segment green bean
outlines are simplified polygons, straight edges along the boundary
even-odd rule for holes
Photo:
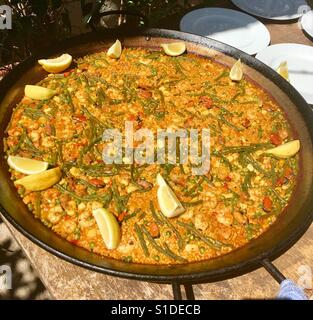
[[[227,198],[223,195],[222,194],[221,199],[225,205],[226,206],[231,206],[233,212],[238,203],[238,202],[240,198],[239,194],[231,190],[229,191],[232,193],[232,197],[228,198],[227,196]]]
[[[118,168],[112,168],[112,170],[110,171],[105,170],[105,166],[104,164],[100,164],[98,165],[79,165],[78,167],[88,175],[94,177],[109,177],[117,175],[119,172]]]
[[[165,100],[163,92],[161,90],[158,89],[154,91],[159,95],[160,99],[161,100],[159,100],[162,105],[166,104],[165,103]]]
[[[124,80],[123,83],[122,94],[124,95],[124,99],[129,103],[136,100],[137,98],[137,91],[134,87],[133,83],[135,82],[136,76],[135,78],[132,74],[131,78],[129,75],[124,75],[123,80]]]
[[[249,223],[246,226],[246,236],[248,240],[251,240],[254,236],[255,232],[257,232],[260,227],[261,226],[257,224],[253,224]]]
[[[87,73],[81,73],[81,75],[80,76],[83,81],[84,81],[85,85],[86,91],[90,92],[91,90],[90,84],[89,80],[87,76]]]
[[[17,144],[11,149],[11,152],[14,153],[19,150],[21,146],[25,139],[26,135],[26,130],[24,127],[21,135],[19,139]]]
[[[232,172],[233,168],[231,162],[220,152],[216,150],[214,150],[213,152],[212,150],[212,155],[217,157],[221,158],[222,161]]]
[[[111,191],[103,195],[93,194],[95,195],[89,195],[82,197],[78,195],[74,192],[59,184],[57,184],[56,183],[55,188],[61,192],[69,195],[73,198],[77,200],[86,202],[90,201],[97,200],[104,202],[104,206],[107,207],[110,202],[112,198],[112,194]]]
[[[185,207],[192,207],[197,206],[203,203],[203,200],[196,200],[198,201],[185,202],[181,202],[181,204]]]
[[[210,237],[205,236],[200,232],[193,226],[189,224],[185,223],[181,221],[177,221],[176,223],[181,226],[188,230],[205,243],[211,247],[215,249],[219,249],[219,250],[223,247],[232,247],[232,245],[223,243],[217,240]]]
[[[266,175],[271,178],[272,185],[275,185],[278,177],[278,175],[275,170],[276,166],[277,166],[275,162],[275,158],[274,160],[273,158],[269,160],[271,160],[271,171]]]
[[[251,164],[253,167],[255,169],[261,173],[267,176],[268,176],[268,173],[262,168],[258,162],[254,160],[250,154],[242,153],[241,152],[239,161],[241,162],[245,165],[247,165]]]
[[[185,174],[185,170],[184,169],[183,164],[179,164],[179,168],[181,173],[184,174]]]
[[[235,125],[227,120],[228,119],[224,119],[226,118],[221,114],[218,118],[219,120],[220,121],[229,127],[237,131],[242,131],[243,129],[244,128],[240,128]]]
[[[268,191],[271,192],[280,204],[283,207],[286,203],[286,201],[279,195],[277,191],[273,188],[268,187]]]
[[[37,109],[41,109],[45,104],[49,102],[50,104],[52,100],[43,100],[39,102],[38,103],[36,106]]]
[[[58,105],[53,102],[55,101],[51,100],[49,102],[50,109],[51,108],[49,112],[51,117],[55,117],[57,112],[58,112]]]
[[[27,135],[28,134],[25,134],[24,143],[25,146],[27,150],[31,152],[36,155],[41,155],[44,153],[38,149],[34,146],[32,141],[31,140]]]
[[[192,188],[191,188],[185,192],[185,195],[191,197],[189,196],[194,197],[197,193],[198,195],[200,188],[201,190],[201,185],[203,184],[204,180],[204,179],[202,176],[201,179],[197,180],[195,184],[194,184]]]
[[[150,256],[150,254],[147,245],[145,241],[144,236],[140,227],[136,222],[134,226],[134,227],[139,241],[142,249],[146,257]]]
[[[164,248],[157,244],[157,243],[155,240],[147,230],[143,224],[142,226],[142,230],[144,234],[147,238],[151,245],[158,251],[164,255],[177,261],[184,262],[186,262],[186,259],[175,254],[166,248],[166,247]]]
[[[112,105],[116,105],[121,103],[124,101],[121,99],[110,99],[109,104]],[[124,112],[118,112],[113,115],[117,116],[123,115],[126,113]]]
[[[213,184],[213,177],[211,174],[210,178],[205,175],[202,176],[204,181],[208,183],[208,184],[212,186]]]
[[[64,93],[64,97],[67,104],[69,104],[71,113],[74,113],[75,111],[75,106],[74,106],[72,98],[70,93],[67,88],[66,90],[65,88],[63,95]]]
[[[229,72],[225,70],[223,71],[222,71],[220,75],[213,80],[216,82],[225,77],[229,75]]]
[[[92,149],[95,145],[96,144],[102,141],[102,135],[101,137],[97,137],[94,139],[90,141],[89,140],[89,144],[81,149],[79,156],[79,161],[81,164],[84,155]]]
[[[170,163],[165,163],[167,164],[162,164],[160,165],[164,171],[163,173],[163,177],[166,179],[168,178],[172,170],[174,169],[175,165]]]
[[[174,80],[168,81],[162,83],[161,81],[160,86],[162,85],[165,86],[171,86],[176,85],[182,81],[182,79],[178,79]]]
[[[99,100],[101,104],[104,104],[107,98],[108,98],[106,94],[105,93],[102,88],[98,88],[96,92],[97,100],[97,105]]]
[[[123,221],[126,221],[136,216],[141,210],[142,209],[137,209],[131,214],[126,215],[126,216]]]
[[[133,161],[130,165],[130,177],[132,182],[135,182],[134,175],[134,171],[135,169]]]
[[[226,147],[220,151],[224,154],[241,153],[241,152],[252,153],[256,151],[268,148],[272,146],[272,144],[268,143],[261,143],[257,144],[251,144],[247,146],[238,146]]]
[[[119,214],[126,210],[126,205],[129,199],[130,195],[124,196],[120,196],[115,180],[112,181],[112,185],[113,201],[114,199],[116,209],[118,213]]]
[[[98,125],[102,128],[106,128],[106,125],[103,123],[88,110],[87,108],[83,107],[82,106],[82,110],[84,111],[84,115],[85,114],[90,118]]]
[[[33,120],[37,120],[41,117],[51,118],[50,117],[50,116],[42,111],[37,109],[30,108],[26,108],[25,107],[24,112],[25,115]]]
[[[52,136],[56,136],[56,130],[54,125],[52,124],[50,125],[51,129],[51,134]]]
[[[57,147],[58,161],[62,163],[63,161],[63,150],[62,141],[57,141]]]
[[[243,101],[239,103],[242,105],[251,104],[259,104],[260,102],[260,100],[251,100],[247,101]]]
[[[177,59],[180,60],[188,62],[193,64],[199,67],[201,66],[201,63],[198,61],[192,58],[185,55],[181,55],[183,56],[178,56]]]
[[[139,222],[140,221],[145,218],[146,214],[146,212],[142,212],[138,217]]]
[[[208,92],[206,91],[203,91],[199,92],[195,92],[189,93],[186,95],[196,97],[207,96],[208,94]]]
[[[85,73],[86,78],[90,79],[91,80],[95,80],[93,81],[99,82],[103,84],[107,87],[111,87],[115,89],[120,91],[120,89],[116,86],[115,86],[107,81],[107,80],[104,79],[96,76],[89,73]]]
[[[150,65],[147,65],[143,63],[139,62],[140,63],[136,63],[136,65],[141,66],[143,66],[149,68],[151,73],[148,77],[150,78],[151,77],[155,77],[157,75],[157,71],[156,68]]]
[[[165,241],[163,244],[165,252],[166,252],[168,256],[175,260],[182,262],[186,262],[188,261],[184,258],[176,254],[172,251],[170,249],[167,243]]]
[[[181,117],[185,117],[185,114],[184,114],[178,110],[175,111],[176,113],[177,114]],[[169,102],[172,104],[174,103]],[[175,105],[174,106],[175,108]]]
[[[164,216],[161,212],[159,212],[159,216],[168,227],[173,231],[176,236],[177,237],[179,250],[182,250],[184,248],[185,244],[183,239],[181,235],[175,227],[169,220],[169,219]]]
[[[41,215],[41,194],[40,192],[36,192],[35,195],[35,209],[34,213],[36,217],[40,217]]]
[[[246,174],[246,175],[244,179],[243,183],[241,187],[243,192],[248,192],[248,189],[251,188],[251,180],[255,175],[255,173],[250,171]]]
[[[157,51],[150,53],[144,56],[145,59],[158,60],[160,58],[161,54],[161,52]]]
[[[231,102],[236,101],[237,98],[243,94],[241,92],[237,92],[230,100]]]
[[[222,114],[225,114],[233,116],[234,114],[232,112],[225,108],[221,106],[219,106],[219,110],[220,109]]]
[[[295,157],[291,157],[293,158],[288,158],[286,161],[286,162],[291,169],[292,169],[295,174],[298,170],[297,162]]]
[[[158,224],[162,225],[164,224],[162,220],[159,217],[156,212],[152,201],[150,201],[150,210],[153,217]]]
[[[97,189],[99,188],[94,185],[83,179],[76,179],[78,183],[83,185],[94,190],[99,190]]]
[[[150,115],[156,114],[159,107],[159,101],[156,100],[152,98],[151,99],[147,99],[143,101],[144,100],[140,100],[141,105],[142,104],[144,111],[145,114]]]
[[[48,161],[50,165],[55,166],[57,162],[58,156],[58,152],[54,152],[56,153],[53,153]]]
[[[176,73],[180,73],[183,77],[184,79],[187,78],[186,74],[184,73],[183,68],[180,63],[176,58],[175,58],[171,59],[171,60],[174,65],[176,72]]]

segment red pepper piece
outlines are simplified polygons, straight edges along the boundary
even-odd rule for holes
[[[271,199],[267,196],[263,199],[263,209],[265,212],[269,212],[272,211],[273,205],[273,203]]]

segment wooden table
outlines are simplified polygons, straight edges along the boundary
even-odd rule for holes
[[[171,286],[121,279],[107,276],[86,270],[63,261],[48,253],[32,243],[6,222],[10,230],[26,254],[53,298],[60,299],[172,299]],[[194,286],[195,295],[196,299],[219,299],[270,298],[276,296],[279,286],[264,269],[259,269],[246,275],[225,281],[209,284],[203,284]],[[275,264],[286,277],[298,281],[301,274],[301,266],[307,266],[313,269],[313,225],[295,246],[275,261]],[[312,46],[313,42],[303,34],[297,23],[274,23],[262,20],[267,26],[271,34],[272,44],[284,42],[306,44]],[[174,17],[162,23],[162,27],[178,29],[179,17]],[[218,6],[236,8],[227,1],[218,1]],[[306,290],[308,296],[313,296],[313,290]]]

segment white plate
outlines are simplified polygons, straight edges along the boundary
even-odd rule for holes
[[[313,11],[309,11],[302,17],[301,21],[302,27],[308,35],[310,35],[313,39]]]
[[[308,103],[313,104],[313,47],[304,45],[296,44],[279,44],[270,46],[255,57],[271,67],[275,70],[279,67],[280,63],[287,60],[288,66],[290,79],[290,83],[301,93]]]
[[[208,37],[223,42],[239,49],[249,54],[255,54],[267,47],[270,42],[270,35],[266,27],[260,22],[253,17],[235,10],[219,8],[201,8],[188,13],[180,20],[180,30],[186,32]]]
[[[309,10],[310,10],[310,6],[308,5],[307,1],[303,0],[231,0],[235,5],[242,10],[247,12],[250,14],[261,17],[274,20],[291,20],[296,19],[300,17]]]

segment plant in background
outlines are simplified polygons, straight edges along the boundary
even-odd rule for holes
[[[182,14],[195,5],[207,6],[212,4],[212,0],[135,0],[81,0],[81,5],[85,23],[89,23],[91,26],[99,23],[103,27],[116,27],[113,22],[118,22],[119,25],[123,23],[134,26],[144,26],[157,27],[163,19],[169,16]],[[122,11],[118,19],[98,18],[104,13],[113,12],[116,10]],[[134,16],[141,17],[141,19],[134,19]]]
[[[176,0],[125,0],[125,6],[126,10],[137,10],[146,18],[149,23],[149,26],[156,27],[161,20],[169,16],[182,13],[186,10],[190,8],[195,1],[189,0],[178,1]]]
[[[0,5],[7,5],[11,7],[12,11],[12,29],[8,29],[0,30],[0,65],[14,64],[21,61],[37,50],[41,47],[53,42],[53,41],[62,39],[70,35],[71,31],[71,25],[68,12],[62,0],[0,0]]]

